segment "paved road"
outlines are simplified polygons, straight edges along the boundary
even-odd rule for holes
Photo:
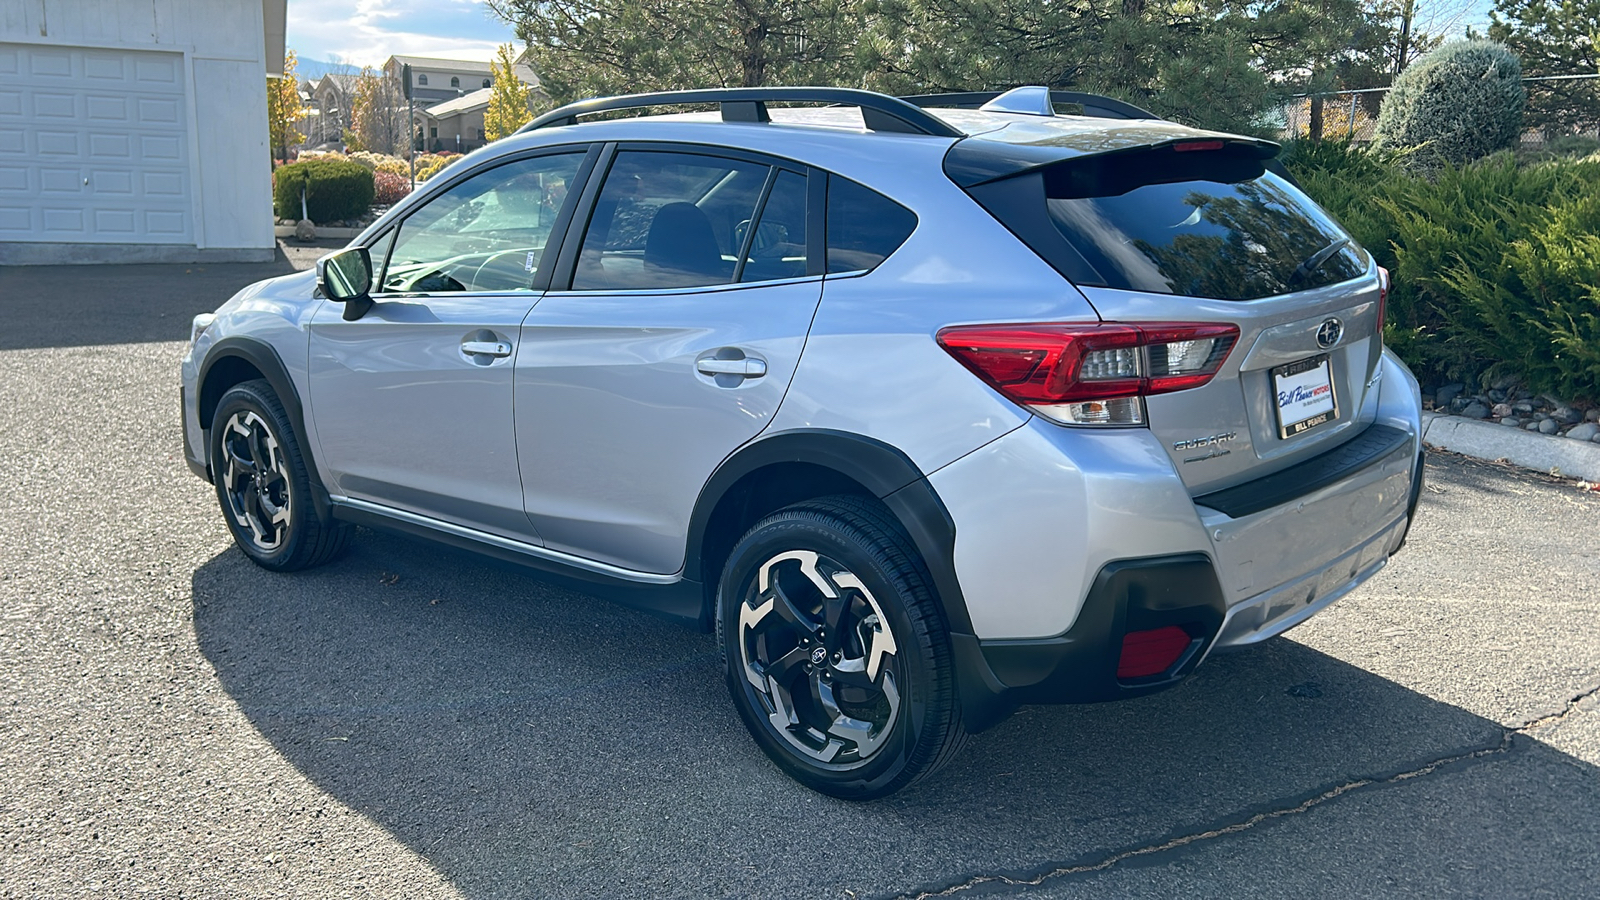
[[[1600,887],[1600,495],[1572,484],[1443,455],[1431,456],[1422,516],[1405,553],[1361,591],[1280,642],[1214,659],[1187,685],[1145,700],[1093,707],[1031,708],[984,736],[935,781],[875,805],[849,805],[805,792],[772,768],[743,732],[721,687],[711,639],[473,558],[366,531],[343,560],[315,572],[279,577],[250,566],[231,546],[208,487],[189,475],[178,454],[175,341],[112,342],[100,326],[36,305],[24,316],[9,289],[0,293],[5,333],[56,334],[0,350],[0,357],[0,757],[0,896],[337,897],[1028,897],[1597,896]],[[148,292],[166,273],[127,269],[62,276],[87,287],[108,279]]]

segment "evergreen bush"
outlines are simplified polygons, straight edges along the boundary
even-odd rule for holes
[[[274,211],[279,218],[296,220],[302,218],[301,191],[305,190],[306,212],[312,221],[321,223],[353,219],[367,211],[373,203],[375,191],[372,171],[357,163],[342,159],[312,158],[280,167],[275,174]]]
[[[1408,151],[1409,164],[1428,170],[1443,164],[1461,165],[1518,144],[1526,100],[1519,60],[1502,44],[1481,40],[1450,42],[1418,59],[1401,73],[1384,100],[1376,125],[1375,145],[1385,149]]]

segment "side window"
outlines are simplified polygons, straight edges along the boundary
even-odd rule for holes
[[[625,151],[618,154],[606,178],[587,227],[572,285],[573,290],[629,290],[691,287],[731,283],[744,231],[748,228],[770,167],[749,162],[673,152]]]
[[[806,218],[807,182],[805,177],[789,170],[780,170],[761,212],[753,236],[749,238],[749,248],[739,281],[745,283],[802,277],[806,275]],[[742,240],[749,223],[745,222],[736,230]]]
[[[857,183],[830,175],[827,204],[827,271],[831,273],[856,272],[874,268],[897,249],[915,229],[918,221],[914,213],[890,199]]]
[[[584,154],[577,152],[520,160],[480,173],[435,197],[400,223],[382,282],[383,292],[527,291],[544,254],[547,241]]]

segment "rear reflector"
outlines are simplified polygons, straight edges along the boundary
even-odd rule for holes
[[[1076,424],[1130,425],[1143,423],[1143,404],[1138,398],[1203,386],[1216,375],[1240,335],[1234,325],[1205,323],[1145,323],[1137,325],[1110,323],[1090,325],[1048,323],[1034,324],[958,326],[940,330],[936,339],[947,352],[1009,399],[1058,422]]]
[[[1157,629],[1127,633],[1124,637],[1117,670],[1117,678],[1122,679],[1146,677],[1163,673],[1179,659],[1191,643],[1191,638],[1181,627],[1167,626]]]
[[[1386,320],[1386,309],[1391,283],[1390,273],[1386,268],[1378,266],[1379,292],[1377,323],[1378,334],[1381,341]]]

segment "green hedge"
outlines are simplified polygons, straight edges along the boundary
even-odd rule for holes
[[[373,171],[359,164],[341,159],[312,158],[282,166],[275,172],[274,209],[278,218],[299,220],[302,216],[301,191],[305,190],[307,214],[312,221],[320,223],[353,219],[365,213],[373,203],[375,191]]]
[[[1294,142],[1286,150],[1285,161],[1308,192],[1332,212],[1393,276],[1385,339],[1425,380],[1444,378],[1488,382],[1509,375],[1527,389],[1572,401],[1600,401],[1600,238],[1600,157],[1522,163],[1506,152],[1463,167],[1446,166],[1428,177],[1409,174],[1390,156],[1330,142]]]

